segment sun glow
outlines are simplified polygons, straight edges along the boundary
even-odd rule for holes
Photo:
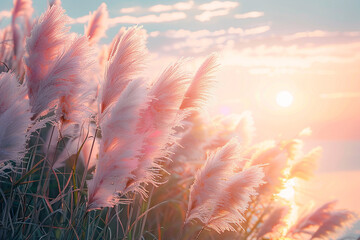
[[[276,101],[279,106],[284,107],[288,107],[292,104],[293,100],[293,96],[290,92],[286,91],[282,91],[278,93],[276,97]]]
[[[295,184],[295,179],[290,179],[289,181],[288,179],[284,185],[284,188],[276,195],[283,199],[287,201],[291,201],[294,200],[295,196],[295,188],[294,190]]]
[[[286,202],[286,203],[289,207],[289,211],[286,217],[285,218],[285,222],[286,224],[280,229],[279,230],[279,234],[280,232],[282,238],[280,239],[285,239],[287,233],[291,226],[296,222],[298,215],[298,207],[296,203],[295,204],[296,193],[295,188],[296,184],[296,180],[294,179],[289,179],[284,183],[284,187],[277,195],[279,198]]]

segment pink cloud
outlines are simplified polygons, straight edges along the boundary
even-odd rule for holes
[[[266,25],[267,26],[263,26],[244,30],[240,28],[236,28],[222,29],[214,31],[210,31],[205,29],[197,31],[191,31],[183,29],[177,30],[169,30],[162,34],[163,35],[169,38],[178,39],[185,39],[169,46],[165,46],[164,49],[165,51],[178,50],[186,48],[189,48],[191,52],[198,53],[204,51],[212,46],[217,46],[222,48],[234,46],[234,39],[237,39],[239,35],[242,36],[252,35],[256,34],[260,34],[270,29],[270,27]]]
[[[254,35],[264,33],[270,30],[270,26],[265,25],[267,26],[262,26],[248,29],[244,30],[244,34],[242,34],[246,36],[249,35]]]
[[[172,5],[161,5],[163,4],[155,5],[147,9],[151,12],[162,12],[166,11],[177,10],[181,11],[188,10],[192,8],[194,4],[194,1],[190,1],[186,2],[179,2]]]
[[[163,13],[159,15],[153,15],[155,14],[142,16],[137,17],[131,16],[125,15],[127,16],[122,16],[109,19],[109,23],[110,27],[112,27],[116,25],[121,23],[123,24],[125,23],[130,24],[151,23],[155,23],[170,22],[184,19],[188,16],[183,12],[173,12],[169,13]]]
[[[290,35],[284,37],[282,38],[286,41],[289,41],[298,39],[303,38],[312,38],[327,37],[336,35],[338,33],[332,32],[328,32],[320,30],[316,30],[314,31],[304,32],[300,32]]]
[[[360,59],[360,54],[353,54],[357,52],[360,53],[360,42],[355,42],[353,43],[327,44],[319,46],[307,45],[303,46],[293,45],[289,46],[273,45],[274,46],[261,45],[253,47],[248,47],[240,49],[228,49],[223,52],[222,64],[225,65],[239,66],[251,68],[251,73],[256,74],[267,74],[277,69],[277,73],[294,73],[295,70],[309,68],[314,64],[319,63],[325,64],[332,63],[337,63],[335,64],[353,62]]]
[[[158,31],[152,31],[154,32],[150,32],[149,35],[151,37],[156,37],[160,35],[160,32]]]
[[[230,1],[211,1],[213,2],[206,3],[199,6],[198,9],[205,11],[213,11],[219,9],[230,9],[235,8],[240,5],[239,4],[238,2]]]
[[[264,16],[264,12],[254,11],[250,12],[249,12],[241,14],[236,14],[234,17],[237,19],[242,19],[253,18],[257,18],[263,16]]]
[[[88,22],[90,18],[90,15],[84,15],[86,16],[82,16],[77,18],[70,18],[69,16],[70,20],[70,24],[83,24]]]
[[[5,11],[0,11],[0,20],[4,18],[10,18],[12,14],[11,15],[11,11],[3,10]]]
[[[139,7],[132,7],[128,8],[124,8],[120,9],[120,13],[122,13],[126,14],[135,12],[139,10],[141,8]]]
[[[229,9],[221,9],[223,10],[207,11],[203,12],[202,14],[198,15],[195,16],[195,19],[201,22],[209,21],[211,18],[219,16],[223,16],[228,15],[229,11]]]

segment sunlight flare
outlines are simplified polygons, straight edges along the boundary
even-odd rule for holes
[[[284,107],[289,107],[293,102],[293,96],[290,92],[286,91],[282,91],[278,93],[276,97],[276,101],[279,106]]]

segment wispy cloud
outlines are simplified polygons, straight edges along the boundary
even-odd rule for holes
[[[222,29],[214,31],[210,31],[205,29],[197,31],[191,31],[183,29],[175,30],[169,30],[160,34],[166,37],[174,39],[182,39],[182,41],[175,42],[171,45],[163,47],[165,51],[178,50],[188,48],[192,52],[197,53],[202,52],[209,48],[213,46],[223,47],[230,44],[240,36],[246,36],[264,33],[270,29],[270,26],[267,25],[248,29],[236,28],[231,27],[227,29]]]
[[[264,33],[270,30],[270,26],[259,26],[261,27],[250,28],[252,29],[247,29],[245,30],[243,35],[245,36],[250,35],[255,35],[259,34]]]
[[[302,46],[296,45],[287,46],[277,45],[271,45],[269,46],[264,44],[252,47],[244,47],[240,49],[233,48],[225,50],[222,55],[223,55],[222,64],[226,65],[247,67],[252,69],[250,73],[255,74],[269,74],[269,72],[274,72],[274,70],[281,74],[290,74],[302,69],[311,68],[315,64],[326,64],[333,63],[337,64],[353,62],[360,59],[360,54],[353,54],[360,51],[360,42],[355,42],[353,43],[327,44],[321,45],[306,45]]]
[[[223,9],[219,10],[211,11],[206,11],[200,14],[195,16],[195,19],[201,22],[203,22],[211,20],[211,18],[219,16],[224,16],[229,14],[229,9]]]
[[[237,19],[242,19],[253,18],[257,18],[263,16],[264,16],[264,12],[254,11],[250,11],[252,12],[249,12],[241,14],[236,14],[234,17]]]
[[[10,18],[11,16],[11,11],[3,10],[5,11],[0,11],[0,20],[2,20],[4,18]]]
[[[320,95],[321,98],[326,99],[334,99],[351,98],[360,98],[360,92],[337,92],[335,93],[325,93]]]
[[[284,36],[283,39],[285,41],[291,41],[306,38],[317,38],[336,37],[358,37],[360,36],[360,32],[355,31],[351,32],[333,32],[321,30],[315,30],[313,31],[299,32]]]
[[[183,12],[173,12],[169,13],[162,13],[158,15],[153,15],[155,14],[141,16],[137,17],[133,16],[127,16],[129,15],[117,17],[109,19],[109,23],[110,27],[112,27],[118,24],[138,24],[151,23],[155,23],[170,22],[184,19],[188,16]]]
[[[199,6],[198,9],[205,11],[213,11],[219,9],[230,9],[235,8],[239,6],[239,4],[238,2],[230,1],[211,1],[213,2],[206,3]]]
[[[300,32],[296,33],[286,36],[283,37],[283,40],[288,41],[294,40],[302,38],[311,38],[328,37],[333,36],[337,34],[338,33],[333,32],[329,32],[320,30],[316,30],[314,31]]]
[[[124,8],[120,9],[120,13],[128,14],[131,13],[135,12],[141,9],[140,7],[131,7],[129,8]]]
[[[183,12],[173,12],[169,13],[162,13],[158,15],[153,14],[141,16],[132,16],[128,15],[111,18],[108,19],[109,28],[114,27],[119,24],[136,24],[155,23],[170,22],[184,19],[188,16]],[[88,22],[90,18],[90,16],[89,15],[85,15],[77,18],[70,18],[70,24],[84,24]]]
[[[196,31],[192,31],[184,29],[174,30],[169,30],[163,33],[165,37],[178,39],[183,38],[196,38],[211,37],[215,37],[227,35],[236,35],[245,36],[258,34],[263,33],[269,30],[270,30],[270,26],[266,25],[262,26],[246,29],[241,28],[237,28],[231,27],[227,29],[222,29],[214,31],[210,31],[205,29]]]
[[[83,24],[88,22],[90,18],[90,15],[84,15],[86,16],[82,16],[77,18],[73,18],[69,17],[70,21],[70,24]]]
[[[162,12],[166,11],[177,10],[182,11],[191,9],[194,5],[194,1],[189,1],[187,2],[179,2],[172,5],[166,5],[158,4],[160,5],[155,5],[149,8],[148,11],[153,12]]]

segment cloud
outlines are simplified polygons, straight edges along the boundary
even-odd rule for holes
[[[191,31],[183,29],[179,29],[181,30],[169,30],[164,33],[165,36],[169,38],[173,38],[177,39],[182,38],[199,38],[213,36],[211,37],[224,35],[226,34],[226,30],[220,30],[212,32],[208,30]]]
[[[12,14],[11,11],[3,10],[5,11],[0,11],[0,20],[4,18],[10,18]]]
[[[195,19],[201,22],[209,21],[212,18],[218,16],[223,16],[228,15],[229,11],[229,9],[221,9],[223,10],[210,11],[206,11],[199,15],[197,15],[196,14]]]
[[[112,27],[118,24],[134,24],[155,23],[170,22],[184,19],[188,16],[183,12],[173,12],[169,13],[163,13],[159,15],[154,15],[154,14],[136,17],[125,15],[127,16],[122,16],[109,19],[109,23],[110,27]]]
[[[338,64],[342,63],[346,64],[360,59],[360,54],[353,54],[356,53],[360,53],[360,42],[349,43],[327,44],[317,46],[315,45],[308,45],[300,46],[295,44],[290,46],[275,45],[269,46],[264,44],[252,47],[247,47],[240,49],[229,49],[224,51],[223,54],[222,65],[238,66],[252,68],[252,74],[267,74],[275,69],[283,73],[292,73],[297,70],[309,68],[316,63],[324,64],[333,63]]]
[[[250,28],[252,29],[247,29],[245,30],[243,35],[245,36],[250,35],[255,35],[259,34],[264,33],[270,30],[270,26],[259,26],[261,27]]]
[[[298,39],[303,38],[311,38],[328,37],[333,36],[337,34],[338,33],[332,32],[328,32],[320,30],[314,30],[316,31],[300,32],[290,35],[282,37],[284,41],[289,41]]]
[[[161,34],[166,37],[174,39],[183,39],[180,41],[176,42],[171,45],[165,46],[164,49],[166,51],[178,50],[188,48],[191,52],[196,53],[202,52],[209,48],[213,46],[222,47],[220,48],[232,46],[234,44],[234,40],[238,39],[239,36],[247,36],[251,35],[260,34],[270,29],[270,26],[265,25],[259,27],[247,29],[237,28],[230,27],[229,29],[222,29],[214,31],[210,31],[205,29],[197,31],[191,31],[183,29],[175,30],[169,30]]]
[[[141,8],[139,7],[132,7],[128,8],[124,8],[120,9],[120,13],[122,13],[126,14],[135,12],[139,10]]]
[[[254,11],[250,11],[252,12],[249,12],[241,14],[236,14],[234,17],[237,19],[242,19],[253,18],[257,18],[263,16],[264,16],[264,12]]]
[[[70,21],[70,24],[83,24],[88,22],[90,18],[90,15],[84,15],[86,16],[82,16],[77,18],[73,18],[69,17]]]
[[[192,31],[184,29],[174,30],[169,30],[163,33],[164,36],[170,38],[178,39],[185,38],[194,38],[213,37],[217,37],[227,35],[236,35],[245,36],[259,34],[263,33],[269,30],[270,30],[270,26],[266,25],[262,26],[246,29],[239,28],[235,28],[231,27],[227,29],[222,29],[214,31],[210,31],[206,29],[196,31]]]
[[[198,9],[205,11],[213,11],[219,9],[230,9],[235,8],[240,5],[239,4],[238,2],[228,1],[211,1],[213,2],[206,3],[199,6]]]
[[[360,92],[337,92],[335,93],[325,93],[320,95],[321,98],[326,99],[335,99],[352,98],[360,98]]]
[[[182,11],[191,9],[193,7],[194,3],[194,1],[190,1],[186,2],[179,2],[172,5],[166,5],[158,4],[160,5],[155,5],[149,8],[148,11],[153,12],[163,12],[167,11],[176,10]]]
[[[154,37],[154,38],[160,35],[160,31],[152,31],[154,32],[150,32],[149,35],[150,37]]]
[[[289,35],[283,37],[283,40],[286,41],[291,41],[306,38],[317,38],[336,37],[342,36],[345,37],[358,37],[360,36],[360,32],[352,31],[354,32],[331,32],[320,30],[314,30],[316,31],[299,32]]]

